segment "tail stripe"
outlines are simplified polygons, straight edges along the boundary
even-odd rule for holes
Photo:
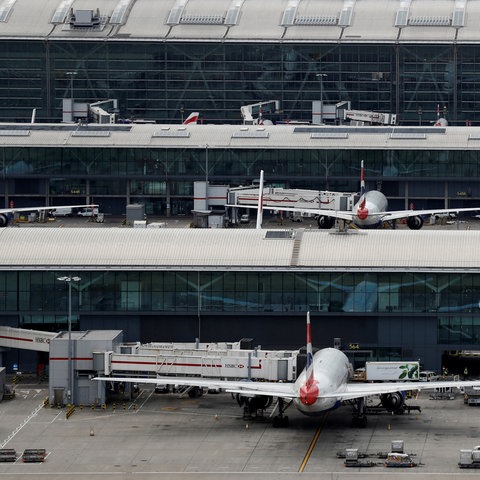
[[[306,381],[308,385],[312,383],[314,379],[313,362],[313,351],[311,333],[310,316],[310,312],[307,312],[307,316],[306,351],[307,351],[306,358]]]
[[[364,167],[364,163],[362,159],[361,164],[361,186],[360,184],[361,190],[361,195],[362,201],[360,205],[360,208],[364,208],[365,206],[366,200],[365,196],[366,190],[365,186]]]

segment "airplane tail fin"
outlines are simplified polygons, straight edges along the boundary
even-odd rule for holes
[[[313,351],[311,335],[310,313],[308,310],[307,315],[307,321],[306,328],[307,326],[306,335],[306,379],[307,385],[312,383],[314,379],[313,362]]]
[[[197,123],[199,116],[199,112],[192,112],[185,120],[183,123],[184,125],[189,124],[197,124]]]
[[[259,194],[258,201],[257,220],[256,225],[256,229],[261,229],[263,220],[263,193],[264,175],[264,171],[262,170],[261,169],[260,174]]]
[[[361,164],[361,180],[360,184],[361,190],[361,196],[362,202],[361,200],[360,208],[363,208],[365,205],[366,200],[365,196],[366,190],[365,185],[364,166],[364,162],[362,159]]]

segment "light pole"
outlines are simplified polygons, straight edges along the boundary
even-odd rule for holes
[[[75,75],[77,75],[77,72],[75,71],[70,71],[66,72],[66,75],[70,77],[70,83],[71,103],[71,117],[72,123],[74,120],[74,105],[73,86],[73,80]]]
[[[74,404],[73,385],[73,353],[71,333],[72,319],[71,310],[72,312],[72,282],[78,282],[82,279],[77,276],[65,276],[56,278],[60,281],[66,282],[68,286],[68,386],[67,395],[69,404]]]
[[[320,74],[316,74],[316,77],[320,79],[320,94],[321,108],[320,110],[321,124],[323,124],[323,79],[327,77],[327,74],[319,73]]]
[[[208,183],[209,175],[208,168],[209,170],[208,159],[208,150],[209,146],[207,143],[205,146],[205,181],[207,185],[207,189],[208,187]],[[208,192],[207,195],[208,197]],[[207,206],[208,208],[208,205]]]
[[[419,126],[423,125],[422,124],[422,120],[421,120],[423,112],[422,106],[419,106],[417,112],[419,119]]]

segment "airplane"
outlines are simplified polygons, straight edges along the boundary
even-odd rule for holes
[[[345,402],[354,401],[353,426],[366,426],[365,397],[380,395],[382,406],[392,413],[403,411],[406,391],[430,389],[437,387],[454,388],[475,386],[480,387],[480,380],[427,382],[419,382],[351,383],[347,382],[353,373],[348,357],[340,350],[335,348],[322,348],[313,355],[310,315],[307,311],[306,328],[306,366],[294,383],[264,382],[225,380],[218,378],[164,376],[152,378],[134,377],[96,377],[92,380],[108,382],[143,383],[159,385],[172,385],[216,389],[222,389],[235,395],[239,404],[251,412],[268,407],[272,402],[273,397],[277,397],[279,413],[273,420],[273,427],[288,427],[288,416],[284,415],[286,409],[292,404],[302,413],[309,416],[321,415],[340,406]]]
[[[199,116],[199,112],[192,112],[185,120],[183,123],[184,125],[189,124],[197,124]]]
[[[318,215],[318,225],[320,229],[329,229],[333,227],[337,219],[343,223],[341,227],[345,225],[353,225],[358,228],[362,229],[371,228],[377,228],[387,222],[405,218],[408,227],[413,230],[417,230],[422,228],[424,222],[423,215],[432,215],[444,213],[455,213],[469,211],[476,211],[480,210],[480,206],[472,208],[450,208],[436,209],[387,211],[388,201],[384,194],[377,190],[373,190],[367,191],[365,187],[364,164],[362,159],[361,164],[361,185],[360,198],[350,211],[346,211],[323,209],[317,209],[290,207],[282,207],[281,210],[288,212],[298,212],[302,214],[313,214]],[[264,209],[279,211],[279,207],[261,206]],[[260,205],[254,206],[242,205],[242,208],[255,208],[260,210]],[[228,207],[238,207],[238,205],[225,205]]]
[[[98,204],[86,204],[82,205],[73,205],[53,206],[31,207],[10,208],[0,209],[0,228],[7,227],[10,221],[12,214],[17,213],[15,212],[53,211],[57,209],[77,208],[94,207],[98,207]]]

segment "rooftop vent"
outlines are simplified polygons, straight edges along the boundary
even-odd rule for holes
[[[72,133],[72,137],[109,137],[110,135],[110,131],[89,130],[78,130],[73,132]]]
[[[223,16],[219,15],[185,15],[180,18],[180,24],[206,24],[223,25],[224,21]]]
[[[295,238],[295,234],[294,230],[266,230],[264,238],[266,239],[285,240],[283,239],[287,240]]]
[[[166,138],[186,138],[190,137],[190,132],[185,130],[177,130],[163,129],[163,128],[159,131],[155,131],[152,136],[153,138],[157,138],[161,137]]]
[[[408,23],[411,26],[450,26],[450,18],[447,16],[413,16],[409,18]]]
[[[348,139],[349,137],[349,133],[347,132],[315,132],[311,133],[311,138],[314,139]]]
[[[231,137],[232,138],[269,138],[269,132],[265,131],[246,131],[242,129],[242,130],[233,133]]]
[[[333,26],[337,25],[337,17],[330,15],[321,15],[317,16],[299,16],[295,18],[295,25],[302,25],[307,26],[311,25],[320,26]]]
[[[393,139],[401,140],[426,139],[427,137],[425,133],[397,133],[393,132],[395,133],[391,133],[390,138]]]
[[[95,12],[92,10],[75,10],[71,9],[70,25],[74,27],[92,27],[96,26],[100,24],[100,14],[98,8]]]
[[[16,130],[6,129],[4,130],[0,130],[0,136],[29,136],[30,134],[30,130],[23,129],[21,130]]]

